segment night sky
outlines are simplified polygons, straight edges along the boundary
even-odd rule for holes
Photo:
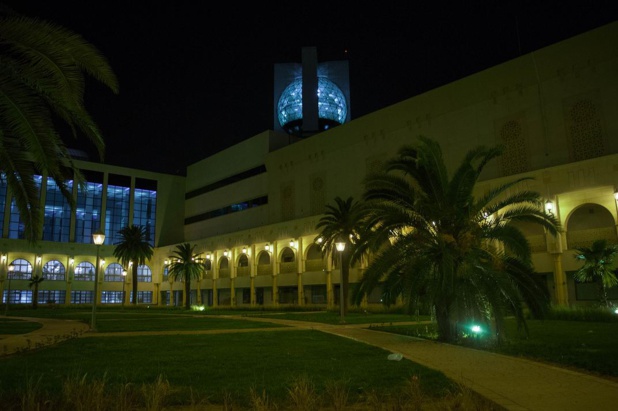
[[[353,119],[524,54],[608,23],[618,20],[618,1],[505,1],[431,1],[335,2],[271,1],[267,2],[160,1],[125,1],[4,0],[5,4],[29,16],[53,21],[82,35],[106,56],[119,79],[120,93],[116,95],[93,81],[88,83],[85,99],[87,108],[103,132],[106,143],[105,163],[166,173],[184,174],[188,165],[273,127],[273,85],[274,65],[278,63],[301,62],[301,47],[316,46],[319,61],[348,59],[350,68],[351,110]],[[70,139],[67,145],[93,152],[87,144]],[[350,8],[342,3],[368,5]]]

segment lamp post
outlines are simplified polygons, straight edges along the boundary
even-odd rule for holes
[[[10,301],[11,286],[11,282],[12,274],[15,268],[14,263],[13,265],[12,263],[8,265],[7,280],[8,278],[8,288],[5,307],[5,311],[4,315],[7,316],[9,303]]]
[[[98,277],[100,261],[100,246],[104,243],[105,239],[105,235],[100,229],[93,234],[93,241],[97,248],[96,261],[95,273],[94,282],[94,291],[92,311],[91,322],[90,327],[92,331],[96,331],[96,311],[98,288]]]
[[[126,282],[127,270],[125,269],[123,269],[122,274],[123,278],[122,291],[122,307],[124,310],[125,302],[125,294]]]
[[[339,253],[340,279],[340,322],[345,324],[344,311],[344,302],[343,279],[343,263],[342,256],[345,249],[346,243],[342,241],[335,243],[336,248]]]

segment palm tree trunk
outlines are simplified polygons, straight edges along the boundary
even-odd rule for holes
[[[450,305],[446,303],[436,304],[436,318],[438,330],[438,340],[445,342],[451,342],[454,337],[454,327],[451,320],[450,309]]]
[[[137,282],[138,276],[138,270],[137,263],[132,264],[132,282],[133,280],[132,289],[132,304],[136,305],[137,303],[137,298],[138,280]]]
[[[599,278],[598,281],[599,287],[600,301],[602,305],[609,308],[610,306],[607,294],[607,291],[602,278]]]
[[[34,293],[32,297],[32,301],[33,309],[37,309],[38,305],[38,283],[35,283],[34,289]]]
[[[349,259],[350,254],[345,250],[342,256],[342,262],[341,273],[342,277],[343,297],[343,301],[341,302],[343,305],[343,314],[347,315],[348,311],[349,291],[349,285],[350,263],[350,257]]]
[[[189,310],[191,305],[191,301],[190,300],[191,296],[190,293],[191,289],[190,278],[187,276],[185,279],[185,309]]]

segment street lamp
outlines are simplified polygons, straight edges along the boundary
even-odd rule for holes
[[[10,300],[11,286],[11,282],[12,274],[14,271],[15,267],[13,263],[12,263],[8,265],[8,271],[7,275],[8,281],[8,288],[6,301],[5,308],[5,316],[7,316],[8,308]]]
[[[343,263],[342,256],[345,249],[346,243],[342,241],[335,243],[336,248],[339,253],[340,279],[340,322],[343,323],[345,322],[344,315],[344,302],[343,279]]]
[[[126,282],[127,270],[123,268],[122,274],[123,278],[122,293],[122,306],[124,309],[125,301],[125,294]]]
[[[94,291],[92,311],[91,322],[91,326],[90,324],[91,331],[96,331],[96,311],[98,288],[98,277],[100,261],[100,246],[104,243],[105,239],[105,235],[100,229],[93,234],[93,241],[97,248],[96,261],[95,273],[94,282]]]

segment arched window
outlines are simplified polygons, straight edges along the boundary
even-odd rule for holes
[[[224,257],[220,259],[219,264],[219,277],[222,278],[229,278],[230,276],[229,261],[227,257]]]
[[[239,267],[248,267],[248,257],[244,254],[243,254],[239,257],[238,266]]]
[[[249,276],[250,274],[250,270],[248,258],[246,254],[242,254],[239,258],[238,263],[237,275],[238,277],[245,276]]]
[[[146,265],[139,265],[137,271],[137,281],[140,282],[148,282],[148,283],[152,282],[152,272],[150,268]]]
[[[281,256],[280,273],[292,273],[296,272],[295,254],[293,250],[287,247],[282,250]]]
[[[306,259],[306,271],[321,271],[326,268],[324,262],[321,249],[317,244],[311,244],[307,250]]]
[[[9,278],[14,279],[30,279],[32,274],[32,266],[27,260],[23,259],[17,259],[10,263],[14,266],[13,272],[9,274]]]
[[[124,277],[122,274],[124,270],[124,267],[118,263],[112,263],[107,266],[105,270],[104,281],[111,282],[124,282]]]
[[[270,265],[270,254],[266,251],[262,251],[259,255],[258,261],[258,265]]]
[[[257,275],[272,275],[271,258],[270,253],[266,251],[259,252],[258,258]]]
[[[46,280],[61,280],[59,281],[65,280],[65,267],[60,261],[56,260],[50,260],[44,265],[42,270],[43,276]]]
[[[293,251],[293,250],[288,247],[287,247],[282,251],[281,258],[281,262],[283,263],[294,262],[295,260],[295,255]]]
[[[85,261],[79,263],[75,268],[75,281],[94,281],[94,277],[95,267],[92,263]]]

